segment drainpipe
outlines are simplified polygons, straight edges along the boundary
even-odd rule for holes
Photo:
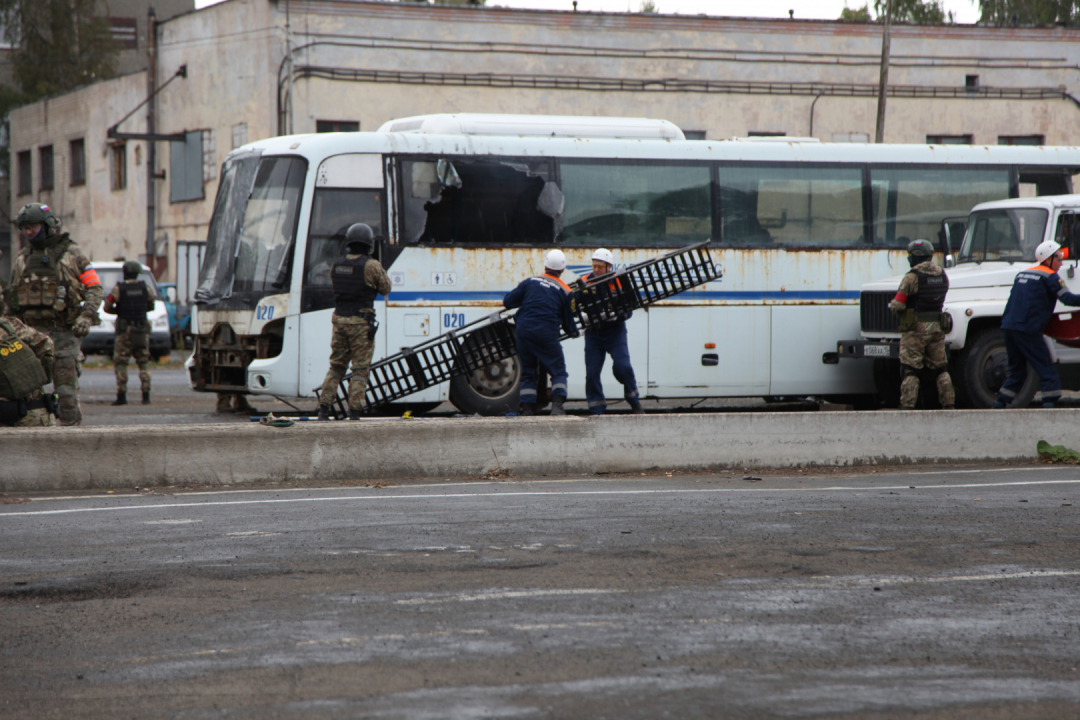
[[[153,140],[147,140],[147,210],[146,249],[147,265],[154,269],[154,259],[156,255],[155,242],[156,210],[156,188],[155,184],[156,144]],[[148,59],[147,75],[148,79],[148,92],[147,131],[150,135],[156,132],[155,103],[154,95],[156,86],[157,59],[156,54],[156,12],[152,6],[148,10],[147,37]]]
[[[811,104],[809,118],[809,130],[808,137],[814,137],[813,131],[814,123],[814,111],[816,103],[822,96],[821,94],[815,96]]]
[[[886,7],[886,13],[884,23],[880,74],[877,111],[875,142],[879,144],[884,142],[886,95],[890,57],[890,34],[891,16],[893,5],[893,0],[888,0]]]
[[[289,0],[286,0],[286,24],[285,28],[288,63],[289,67],[288,84],[288,96],[289,100],[288,111],[288,134],[295,134],[294,123],[294,70],[290,20],[290,7]]]

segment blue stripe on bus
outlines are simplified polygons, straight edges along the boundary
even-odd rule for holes
[[[759,300],[858,300],[860,295],[859,291],[696,291],[692,290],[682,294],[688,299],[701,300],[734,300],[738,301]],[[390,298],[395,302],[406,302],[427,301],[451,304],[458,302],[501,301],[507,291],[451,291],[447,292],[435,291],[393,291]]]

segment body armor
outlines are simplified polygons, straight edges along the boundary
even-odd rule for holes
[[[148,310],[149,291],[144,281],[129,282],[126,281],[119,283],[119,297],[116,302],[117,316],[134,326],[145,324]]]
[[[24,343],[15,333],[14,327],[8,322],[0,320],[0,394],[0,398],[5,398],[12,401],[24,398],[36,390],[40,390],[49,381],[43,366],[31,348]]]
[[[919,313],[926,312],[941,312],[949,286],[948,278],[944,272],[938,276],[929,275],[919,270],[910,270],[918,279],[918,292],[910,300],[909,307]]]
[[[25,321],[35,325],[66,324],[74,320],[81,304],[81,288],[70,286],[60,269],[60,259],[71,243],[65,236],[63,240],[52,246],[40,250],[30,245],[23,271],[16,281],[14,292]]]
[[[341,316],[357,316],[363,314],[362,310],[371,310],[374,306],[374,301],[378,293],[376,289],[367,285],[365,281],[365,267],[370,258],[364,254],[358,257],[344,257],[335,262],[331,271],[331,277],[335,297],[336,313]]]

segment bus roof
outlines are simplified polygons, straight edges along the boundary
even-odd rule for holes
[[[1080,173],[1080,146],[998,146],[909,144],[905,145],[805,142],[790,139],[765,142],[739,140],[701,141],[534,136],[481,135],[367,132],[346,132],[272,137],[254,142],[237,149],[234,153],[256,150],[269,155],[301,155],[316,163],[330,156],[351,153],[511,157],[516,158],[545,157],[639,160],[749,162],[807,162],[865,164],[930,165],[1013,165],[1023,167],[1056,166]]]
[[[395,119],[384,123],[376,132],[391,132],[445,135],[490,135],[528,137],[621,138],[675,140],[685,140],[685,136],[679,128],[669,121],[657,119],[638,118],[505,114],[485,114],[459,113],[455,114],[436,114]]]
[[[1068,194],[1070,195],[1040,196],[1032,198],[1017,198],[981,203],[975,206],[971,211],[1012,209],[1021,208],[1039,208],[1051,210],[1057,208],[1075,208],[1080,207],[1080,194]]]

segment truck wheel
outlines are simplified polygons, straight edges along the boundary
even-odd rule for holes
[[[509,412],[517,412],[519,408],[519,393],[520,367],[517,355],[491,364],[469,374],[452,378],[449,387],[449,399],[463,414],[503,415]]]
[[[873,375],[876,392],[883,406],[887,408],[898,408],[900,404],[900,386],[901,382],[900,367],[898,360],[878,358],[873,361]]]
[[[990,408],[997,397],[998,391],[1006,379],[1008,366],[1003,330],[990,328],[976,335],[970,343],[955,359],[950,369],[959,406],[980,409]],[[1038,376],[1029,370],[1024,383],[1010,407],[1021,408],[1028,406],[1038,388]]]

